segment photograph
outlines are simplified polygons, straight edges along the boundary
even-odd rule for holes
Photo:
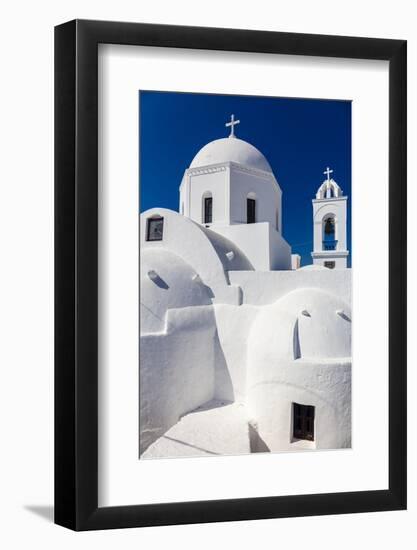
[[[352,202],[351,100],[344,100],[211,94],[150,90],[138,90],[139,229],[139,414],[138,459],[153,459],[350,449],[352,445],[351,412],[352,348],[351,274],[352,266],[351,214]]]

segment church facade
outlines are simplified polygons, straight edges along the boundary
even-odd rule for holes
[[[312,203],[313,239],[312,264],[301,268],[282,232],[283,193],[267,160],[257,148],[235,136],[236,121],[232,114],[229,136],[210,142],[199,151],[185,172],[179,190],[179,212],[157,207],[140,214],[140,391],[139,444],[140,458],[230,454],[307,449],[334,449],[351,447],[351,271],[347,266],[347,199],[328,169]]]

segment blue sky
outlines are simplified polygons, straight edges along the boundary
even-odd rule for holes
[[[351,253],[350,207],[351,203],[351,101],[343,101],[244,96],[140,91],[139,96],[140,122],[140,210],[144,211],[152,207],[163,207],[178,211],[179,187],[184,172],[197,152],[208,142],[229,135],[229,130],[224,127],[233,112],[241,122],[236,128],[236,136],[256,146],[267,158],[283,192],[283,235],[292,247],[292,251],[301,255],[303,265],[310,264],[313,241],[312,206],[311,201],[324,178],[323,172],[327,166],[334,170],[332,175],[348,197],[348,247]]]

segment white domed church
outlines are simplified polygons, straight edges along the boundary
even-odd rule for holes
[[[299,450],[349,448],[351,443],[351,271],[347,266],[347,198],[332,177],[329,167],[312,203],[313,264],[303,267],[282,234],[283,193],[269,163],[259,149],[235,136],[235,126],[240,123],[231,116],[229,136],[210,142],[198,152],[184,173],[179,190],[179,212],[157,207],[140,214],[140,390],[139,449],[141,458],[203,456]]]

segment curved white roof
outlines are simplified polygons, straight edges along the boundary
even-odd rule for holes
[[[140,293],[141,315],[141,333],[148,333],[162,331],[165,325],[165,316],[168,309],[184,308],[192,306],[211,305],[212,301],[207,288],[202,282],[192,267],[175,253],[162,248],[157,247],[141,249],[140,264]]]
[[[225,271],[253,271],[254,268],[249,260],[236,244],[225,237],[209,229],[205,228],[194,222],[193,222],[205,235],[208,239],[216,252],[222,264]]]
[[[241,164],[248,167],[263,171],[272,172],[272,170],[264,155],[255,147],[249,143],[236,137],[231,137],[214,140],[203,147],[194,158],[189,167],[194,168],[227,162],[233,162]]]
[[[326,359],[346,358],[350,356],[351,342],[351,312],[349,306],[336,295],[313,288],[300,288],[286,294],[273,304],[262,309],[252,325],[249,349],[252,358],[261,358],[267,356],[272,369],[276,369],[280,362],[290,361],[300,358],[314,362],[320,362]]]

